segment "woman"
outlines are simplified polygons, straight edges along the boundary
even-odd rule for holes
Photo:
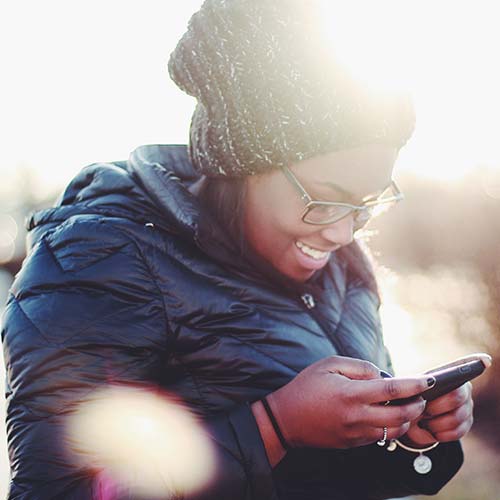
[[[352,234],[368,221],[374,207],[386,207],[402,198],[392,176],[396,156],[413,131],[413,112],[407,96],[379,93],[356,81],[331,55],[318,30],[314,1],[207,0],[193,19],[169,62],[170,75],[181,88],[197,98],[188,152],[185,146],[144,146],[133,152],[128,161],[87,166],[67,188],[57,206],[34,215],[30,222],[32,250],[14,284],[5,314],[3,336],[7,369],[8,426],[12,479],[9,499],[99,499],[96,470],[68,462],[62,432],[66,419],[96,390],[108,384],[134,385],[154,384],[179,396],[203,421],[217,448],[218,471],[213,484],[188,498],[219,499],[379,499],[438,491],[456,472],[463,461],[459,439],[469,431],[473,419],[470,384],[427,404],[418,395],[434,383],[432,376],[384,380],[379,370],[392,370],[383,342],[378,313],[379,300],[372,270]],[[386,405],[387,400],[414,397],[405,405]],[[420,456],[428,456],[424,469],[413,463]]]

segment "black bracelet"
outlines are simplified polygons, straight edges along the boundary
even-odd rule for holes
[[[289,450],[290,448],[283,435],[273,413],[265,396],[261,401],[266,412],[270,420],[276,434],[282,446],[285,450]]]

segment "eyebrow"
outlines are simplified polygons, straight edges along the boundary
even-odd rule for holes
[[[313,182],[314,185],[324,187],[328,187],[334,190],[347,197],[352,197],[352,193],[339,185],[329,181],[324,181],[326,182]]]

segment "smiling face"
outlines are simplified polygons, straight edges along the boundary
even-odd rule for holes
[[[353,241],[353,214],[334,223],[320,226],[307,224],[301,220],[305,205],[296,189],[279,168],[268,173],[249,177],[247,181],[247,191],[244,224],[246,238],[257,253],[271,264],[281,273],[297,281],[306,281],[318,270],[326,265],[332,252]],[[370,145],[339,151],[311,158],[290,166],[292,171],[311,197],[316,200],[360,204],[368,196],[380,194],[391,182],[393,168],[397,155],[397,149],[389,146],[379,145]]]

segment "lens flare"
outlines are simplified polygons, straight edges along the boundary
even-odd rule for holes
[[[100,471],[97,479],[102,500],[116,498],[125,493],[141,498],[173,498],[197,491],[207,485],[215,474],[215,455],[209,439],[197,420],[177,401],[165,395],[159,395],[157,391],[126,387],[113,386],[99,391],[79,407],[78,411],[71,417],[67,430],[67,443],[69,452],[78,466]]]
[[[411,12],[405,3],[395,0],[385,0],[377,2],[369,2],[365,0],[352,0],[348,2],[333,0],[321,0],[320,4],[325,33],[337,58],[355,75],[369,85],[389,90],[407,89],[414,70],[408,60],[408,53],[414,50],[415,38],[411,34],[414,23],[411,22]]]

